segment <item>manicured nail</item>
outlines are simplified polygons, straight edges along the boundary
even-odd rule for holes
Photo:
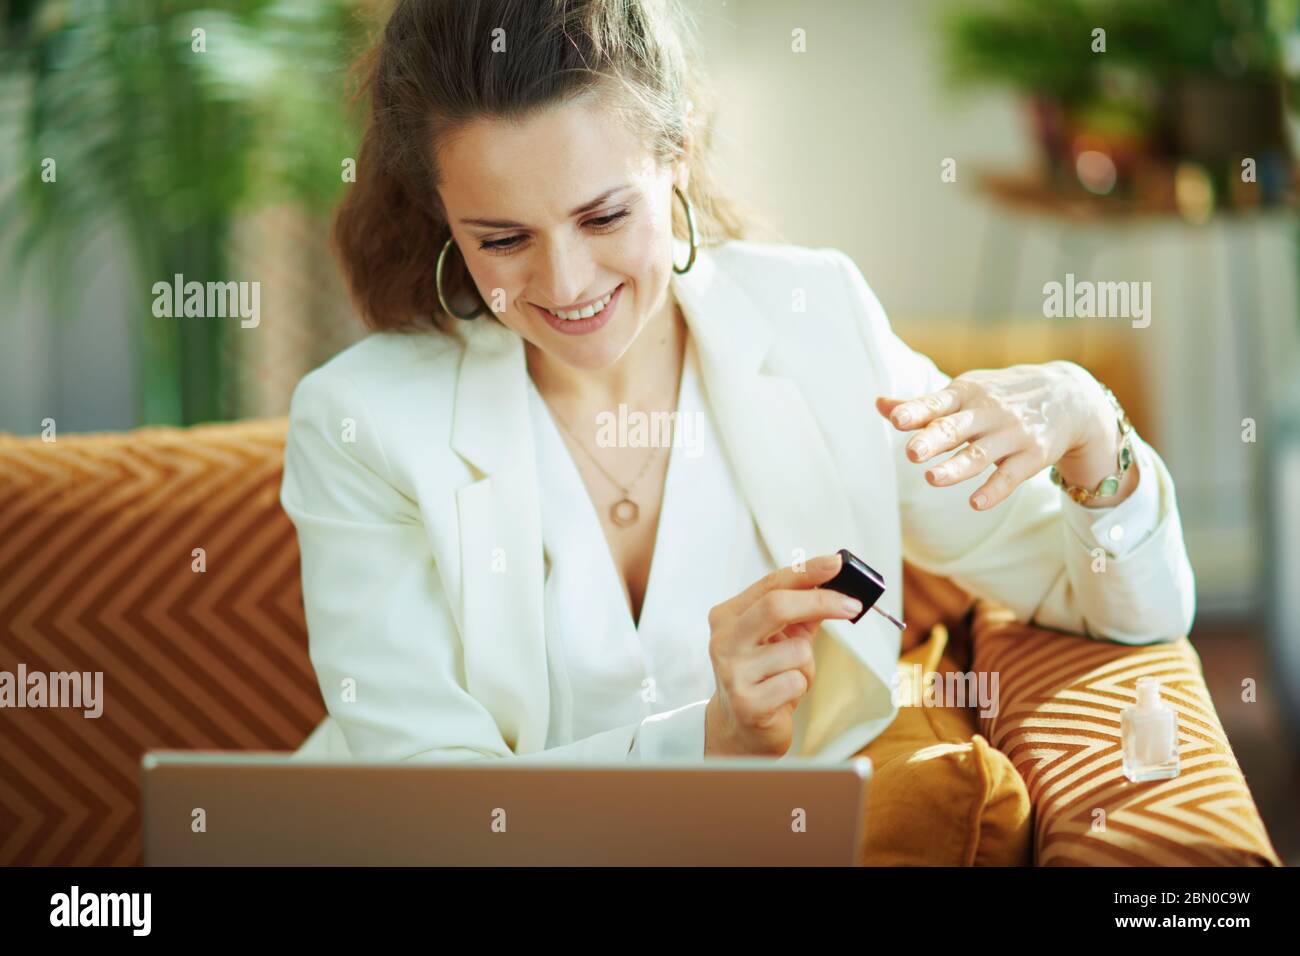
[[[928,449],[927,443],[923,441],[917,441],[913,446],[914,455],[919,459],[926,456]]]
[[[981,494],[974,497],[974,504],[977,509],[983,509],[987,503],[987,499],[985,495]]]
[[[843,608],[847,613],[855,615],[862,610],[862,603],[855,598],[845,597],[842,603]]]
[[[895,419],[899,425],[906,425],[910,423],[912,419],[912,416],[910,411],[904,408],[895,411]]]

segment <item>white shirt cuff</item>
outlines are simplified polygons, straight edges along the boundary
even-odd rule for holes
[[[1122,557],[1136,548],[1150,536],[1159,523],[1159,483],[1148,447],[1134,431],[1132,445],[1139,472],[1138,482],[1130,496],[1117,505],[1089,508],[1077,503],[1062,491],[1065,518],[1080,541],[1090,550],[1100,546],[1111,558]]]
[[[705,716],[708,700],[706,699],[646,717],[639,726],[629,753],[630,758],[645,760],[700,760],[704,758],[705,738]]]

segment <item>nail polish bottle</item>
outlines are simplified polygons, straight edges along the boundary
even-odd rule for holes
[[[1160,696],[1160,681],[1154,677],[1140,677],[1136,684],[1138,700],[1136,705],[1125,708],[1121,714],[1121,735],[1123,758],[1123,770],[1127,778],[1135,783],[1176,777],[1179,772],[1177,717],[1175,711],[1162,702]]]
[[[840,571],[830,580],[821,586],[844,594],[861,602],[863,608],[850,621],[855,624],[868,610],[872,610],[888,620],[901,631],[905,630],[905,624],[879,607],[876,602],[886,592],[883,576],[847,549],[840,549],[838,553],[842,561]]]

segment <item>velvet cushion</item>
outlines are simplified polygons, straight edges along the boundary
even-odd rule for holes
[[[1014,866],[1031,864],[1032,822],[1028,790],[1009,759],[992,747],[978,731],[976,708],[900,706],[898,716],[888,729],[858,753],[873,761],[873,778],[869,787],[861,862],[870,866]],[[920,665],[922,673],[966,671],[948,651],[949,634],[944,625],[932,626],[928,638],[900,655],[900,680],[907,665]]]

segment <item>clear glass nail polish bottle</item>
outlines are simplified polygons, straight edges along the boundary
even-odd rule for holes
[[[1124,709],[1121,714],[1121,736],[1123,756],[1123,771],[1129,780],[1136,782],[1173,778],[1179,774],[1177,719],[1175,711],[1162,702],[1160,696],[1160,681],[1153,677],[1141,677],[1136,684],[1138,700],[1136,705]]]

